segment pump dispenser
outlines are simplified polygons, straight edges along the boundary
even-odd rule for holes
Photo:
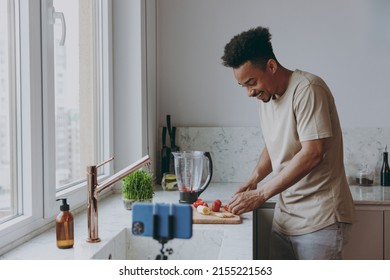
[[[67,203],[67,199],[65,198],[59,198],[61,199],[57,199],[57,201],[62,200],[62,204],[60,207],[61,212],[58,215],[56,219],[56,233],[57,247],[61,249],[65,249],[72,248],[74,244],[74,233],[73,216],[69,211],[69,206]]]

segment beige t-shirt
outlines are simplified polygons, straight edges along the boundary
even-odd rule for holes
[[[308,233],[318,230],[336,222],[352,223],[354,218],[354,206],[348,183],[346,178],[343,160],[343,146],[342,133],[336,108],[332,94],[323,80],[316,76],[296,69],[292,75],[289,85],[285,93],[277,99],[271,100],[267,103],[259,102],[260,120],[264,138],[272,162],[273,174],[276,176],[300,150],[302,141],[326,138],[327,148],[323,162],[298,182],[281,193],[275,206],[274,219],[274,227],[283,233],[291,235],[296,235]]]

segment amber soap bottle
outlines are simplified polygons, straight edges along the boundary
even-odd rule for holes
[[[65,249],[72,248],[74,244],[74,225],[73,220],[74,222],[73,216],[69,210],[69,205],[67,204],[67,200],[66,198],[57,199],[57,201],[62,199],[62,204],[60,207],[61,212],[58,215],[56,219],[56,239],[57,247],[61,249]]]

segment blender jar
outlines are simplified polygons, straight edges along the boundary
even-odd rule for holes
[[[178,187],[180,194],[179,203],[192,203],[196,201],[201,193],[206,189],[209,184],[211,180],[212,174],[212,163],[211,156],[209,152],[197,151],[185,151],[181,152],[172,152],[174,159],[175,173]],[[207,176],[205,181],[202,185],[203,172],[205,163],[207,167]]]

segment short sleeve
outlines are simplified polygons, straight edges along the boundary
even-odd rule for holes
[[[329,103],[329,96],[327,89],[318,84],[310,84],[295,93],[293,105],[297,124],[297,130],[300,141],[303,141],[327,138],[332,136],[331,115]]]

